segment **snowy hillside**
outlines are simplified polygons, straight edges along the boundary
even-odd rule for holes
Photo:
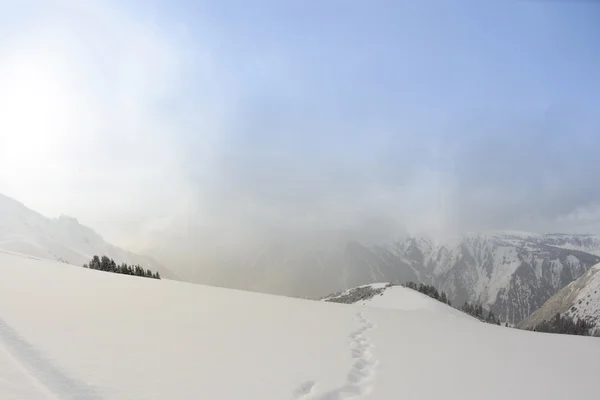
[[[163,277],[174,279],[176,275],[158,262],[149,257],[138,255],[124,250],[105,242],[102,237],[91,229],[78,223],[75,218],[64,216],[54,219],[47,218],[36,212],[29,209],[19,202],[0,194],[0,250],[6,250],[51,260],[61,261],[80,266],[89,261],[93,255],[105,255],[114,259],[117,263],[138,264],[154,271],[158,270]]]
[[[595,325],[600,330],[600,263],[587,271],[584,275],[561,290],[553,296],[542,306],[519,324],[519,328],[528,329],[533,328],[540,323],[544,321],[549,320],[557,314],[565,315],[575,319],[583,319]]]
[[[66,264],[0,253],[0,398],[25,400],[50,399],[170,399],[327,400],[356,398],[429,400],[439,398],[473,400],[596,398],[597,360],[600,356],[597,339],[541,334],[498,327],[460,318],[439,309],[436,301],[423,298],[420,306],[394,310],[318,302],[223,289],[166,280],[152,280],[88,270]]]
[[[432,311],[437,313],[441,313],[467,319],[471,321],[478,321],[467,314],[439,301],[435,300],[424,294],[414,290],[398,285],[392,285],[388,283],[375,283],[362,286],[344,291],[324,298],[323,301],[334,302],[364,306],[398,310],[413,311],[419,310],[427,312]]]
[[[600,256],[600,237],[595,235],[577,235],[555,234],[548,234],[541,238],[546,244],[561,248],[581,251]]]

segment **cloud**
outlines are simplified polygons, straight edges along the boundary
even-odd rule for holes
[[[470,11],[451,21],[414,5],[393,13],[370,7],[348,8],[342,15],[327,7],[317,14],[298,6],[278,6],[257,17],[249,9],[190,4],[169,6],[63,1],[35,3],[36,7],[10,5],[19,19],[2,25],[0,44],[0,190],[49,215],[72,214],[119,245],[153,254],[169,264],[201,268],[247,262],[258,250],[275,241],[321,244],[351,239],[375,242],[393,240],[409,232],[439,235],[469,230],[506,229],[535,230],[600,230],[596,215],[600,196],[595,151],[598,147],[598,119],[591,111],[595,87],[589,78],[595,62],[578,39],[585,31],[562,35],[559,46],[571,48],[571,58],[554,58],[555,43],[531,27],[539,20],[546,33],[561,16],[517,14],[522,39],[508,49],[503,38],[492,35],[488,26],[513,26],[510,19],[495,20],[488,9],[485,23]],[[506,9],[497,18],[508,18]]]
[[[570,226],[565,225],[564,218],[579,208],[596,207],[600,202],[600,187],[594,184],[600,177],[596,164],[597,130],[600,126],[584,108],[563,105],[536,112],[518,115],[486,114],[484,118],[466,123],[460,127],[462,134],[459,143],[455,143],[452,166],[456,180],[456,200],[458,219],[463,229],[509,229],[552,230],[559,229],[574,230],[589,229],[591,225],[581,226],[574,221]]]
[[[73,214],[106,234],[109,239],[128,244],[137,243],[141,227],[172,212],[193,195],[183,165],[180,135],[193,133],[205,143],[195,149],[207,153],[216,143],[214,133],[188,121],[177,113],[178,98],[185,90],[187,64],[193,61],[209,75],[210,66],[187,58],[185,39],[152,24],[129,17],[119,9],[108,6],[97,6],[63,3],[66,9],[59,15],[32,12],[23,23],[23,28],[1,42],[0,65],[1,142],[0,179],[2,190],[50,216],[65,213]],[[34,24],[37,29],[26,29]]]

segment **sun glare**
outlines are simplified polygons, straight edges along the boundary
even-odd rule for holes
[[[60,73],[40,60],[15,60],[4,65],[0,75],[0,137],[2,160],[2,167],[18,172],[21,179],[34,177],[57,167],[59,161],[58,153],[67,138],[72,121],[70,116],[72,108],[65,82]]]

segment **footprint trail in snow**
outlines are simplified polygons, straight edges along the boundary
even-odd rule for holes
[[[374,347],[369,338],[365,336],[368,331],[376,327],[360,313],[358,313],[356,319],[359,327],[349,335],[350,343],[350,349],[353,363],[347,375],[345,383],[339,387],[318,396],[312,395],[317,382],[311,381],[303,383],[294,393],[293,400],[335,400],[356,399],[369,394],[372,390],[372,382],[375,375],[378,362],[373,356],[372,349]]]

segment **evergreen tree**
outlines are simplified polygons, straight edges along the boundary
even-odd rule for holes
[[[117,265],[115,261],[105,256],[100,257],[96,255],[94,255],[88,264],[83,264],[83,268],[93,269],[116,273],[132,275],[151,278],[160,279],[160,275],[158,272],[154,273],[149,269],[145,269],[139,265],[129,265],[123,262],[121,265]]]
[[[96,255],[95,254],[89,264],[89,268],[92,269],[99,270],[100,268],[101,263],[99,257]]]
[[[110,259],[106,256],[102,256],[101,261],[101,265],[100,269],[103,271],[110,271],[111,265]]]
[[[542,322],[533,328],[534,331],[550,333],[555,333],[575,335],[589,336],[594,326],[583,319],[574,320],[568,316],[562,316],[557,313],[551,320]]]
[[[492,310],[490,310],[486,319],[486,322],[493,324],[497,324],[498,322]]]
[[[446,295],[445,292],[442,291],[440,297],[440,301],[447,304],[448,300]]]

